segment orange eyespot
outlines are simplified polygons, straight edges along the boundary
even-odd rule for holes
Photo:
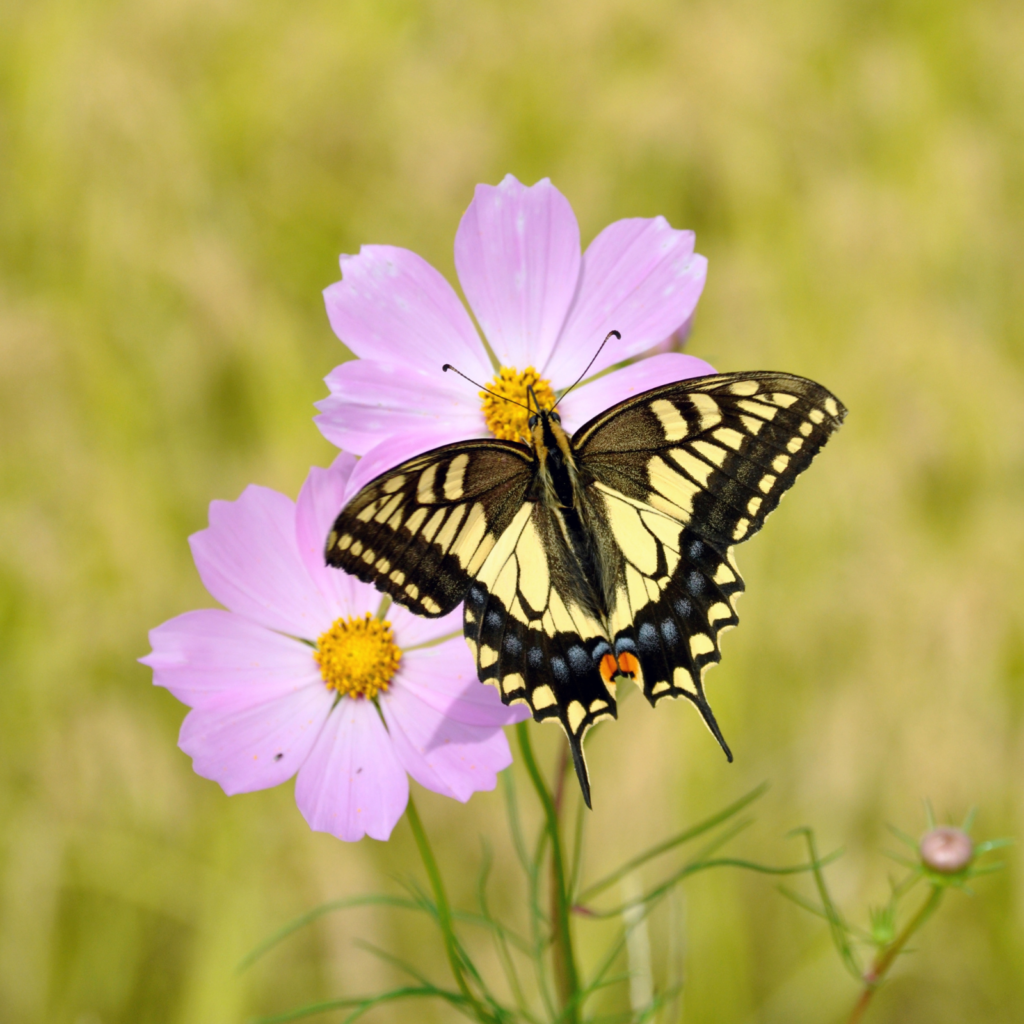
[[[631,652],[624,652],[618,656],[618,671],[625,675],[636,677],[640,674],[640,664],[637,658]]]
[[[618,664],[614,655],[609,653],[604,655],[601,660],[599,667],[600,675],[606,684],[610,684],[612,680],[618,671]]]

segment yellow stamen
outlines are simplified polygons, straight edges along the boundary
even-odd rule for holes
[[[346,696],[374,698],[381,690],[386,692],[399,664],[401,652],[394,642],[390,623],[376,619],[368,613],[363,619],[349,618],[336,620],[330,629],[319,637],[314,656],[326,686]]]
[[[555,395],[550,383],[531,366],[520,372],[513,368],[502,368],[497,376],[488,384],[488,388],[496,394],[527,405],[527,388],[531,386],[541,407],[549,409],[554,405]],[[482,408],[487,426],[495,437],[508,440],[521,440],[530,436],[528,425],[529,413],[527,409],[484,392],[479,392],[483,401]]]

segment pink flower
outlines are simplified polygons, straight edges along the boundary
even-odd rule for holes
[[[455,266],[468,303],[501,367],[498,375],[464,306],[443,276],[412,251],[392,246],[363,246],[358,256],[341,256],[343,279],[324,290],[328,316],[336,334],[358,358],[336,367],[326,379],[331,395],[319,403],[318,427],[329,440],[348,451],[364,455],[387,440],[386,454],[378,451],[355,471],[358,483],[413,454],[469,437],[516,436],[525,429],[526,416],[506,402],[483,401],[475,388],[457,375],[442,373],[442,364],[450,363],[469,376],[512,397],[524,397],[526,384],[534,384],[541,399],[551,400],[581,374],[609,330],[619,330],[622,340],[611,339],[590,371],[590,376],[660,345],[682,330],[693,314],[705,280],[706,260],[694,252],[694,233],[671,228],[664,218],[620,220],[603,229],[581,256],[579,227],[568,201],[546,178],[529,189],[509,174],[499,186],[479,185],[455,237]],[[707,362],[674,351],[653,356],[581,385],[558,407],[568,432],[618,401],[664,383],[715,372]]]
[[[189,538],[197,568],[208,591],[227,608],[190,611],[150,631],[152,653],[140,660],[154,669],[154,680],[192,708],[182,726],[179,742],[200,775],[217,781],[228,795],[276,786],[297,774],[295,800],[311,828],[347,839],[387,839],[408,803],[408,773],[424,787],[465,802],[474,791],[495,788],[497,772],[511,764],[511,754],[501,726],[526,718],[525,708],[505,709],[494,689],[480,685],[460,630],[457,614],[434,620],[418,618],[400,606],[391,604],[383,621],[375,618],[382,596],[370,586],[323,564],[323,541],[342,503],[355,458],[342,454],[328,470],[312,469],[296,503],[272,490],[250,485],[236,502],[212,502],[209,527]]]

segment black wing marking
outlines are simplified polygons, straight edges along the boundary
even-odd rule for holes
[[[721,659],[719,635],[739,623],[734,604],[745,587],[728,548],[722,549],[660,510],[596,483],[587,498],[600,535],[610,537],[605,556],[614,589],[608,599],[608,623],[618,671],[633,678],[653,706],[664,697],[683,697],[693,703],[731,761],[732,757],[705,696],[702,676],[707,668]]]
[[[377,587],[414,612],[433,618],[449,613],[464,598],[467,587],[523,502],[535,469],[531,450],[514,442],[479,439],[448,445],[410,459],[369,482],[339,513],[326,543],[325,561]]]
[[[584,479],[601,481],[619,492],[663,511],[722,549],[754,535],[788,489],[841,423],[846,411],[833,394],[813,381],[787,374],[758,372],[696,378],[659,387],[611,408],[580,428],[572,438]]]
[[[490,553],[465,597],[464,632],[476,659],[480,680],[497,685],[504,703],[526,702],[537,721],[557,721],[566,732],[585,801],[590,807],[590,790],[582,744],[587,729],[602,717],[616,717],[616,701],[600,669],[602,658],[612,650],[595,609],[595,598],[563,538],[557,512],[540,503],[527,502],[515,516]]]

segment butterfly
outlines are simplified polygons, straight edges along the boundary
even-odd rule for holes
[[[326,541],[326,562],[369,582],[415,613],[437,618],[464,603],[464,630],[482,682],[496,685],[505,704],[525,701],[537,721],[557,721],[565,730],[585,802],[592,805],[583,748],[584,733],[600,719],[617,716],[612,680],[631,677],[652,705],[665,698],[683,698],[694,705],[731,762],[732,756],[705,696],[703,675],[720,657],[719,634],[738,623],[735,603],[744,586],[733,557],[733,546],[750,538],[841,423],[847,411],[831,392],[813,381],[786,373],[752,372],[703,376],[657,387],[613,406],[568,435],[555,408],[530,407],[528,442],[478,438],[446,445],[409,459],[366,484],[341,510]]]

